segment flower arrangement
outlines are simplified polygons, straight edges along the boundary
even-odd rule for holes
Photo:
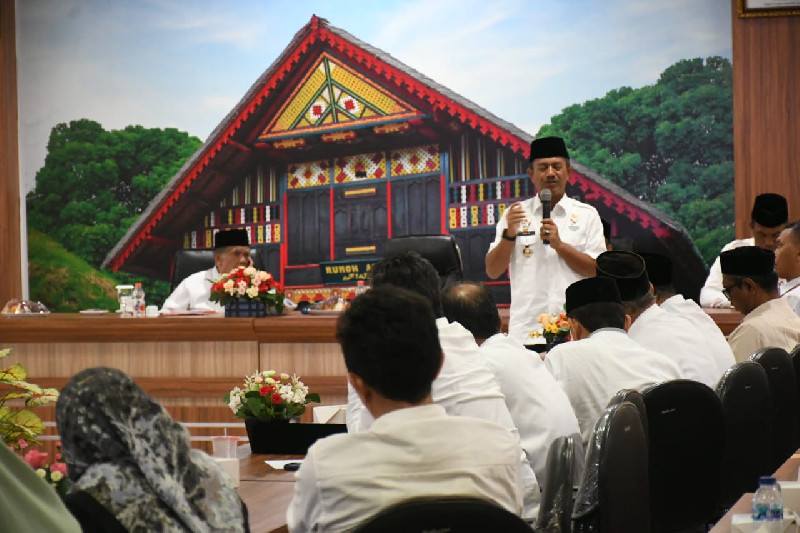
[[[237,299],[259,301],[263,301],[267,308],[273,308],[277,314],[282,313],[284,302],[284,289],[282,284],[278,283],[270,273],[258,270],[253,267],[239,267],[221,276],[220,280],[212,281],[210,293],[210,300],[225,306]]]
[[[320,396],[316,393],[309,393],[307,388],[297,376],[284,373],[279,374],[273,370],[261,371],[245,377],[243,387],[235,387],[222,399],[228,405],[238,418],[257,418],[264,421],[281,420],[288,420],[299,416],[305,412],[305,406],[312,402],[320,402]]]
[[[55,461],[48,464],[49,454],[35,449],[28,451],[23,457],[24,461],[34,469],[38,475],[54,488],[62,498],[66,493],[70,485],[67,475],[67,468],[60,450],[61,445],[60,441],[56,444],[58,451],[55,456]]]
[[[531,334],[535,337],[544,337],[547,345],[552,346],[567,341],[571,340],[569,324],[565,313],[553,314],[541,313],[536,321],[543,327],[541,331],[536,331]]]
[[[0,384],[9,385],[11,389],[0,396],[0,440],[6,445],[17,451],[32,445],[39,444],[37,437],[43,433],[45,428],[44,424],[39,417],[27,408],[36,407],[57,401],[59,394],[55,388],[42,388],[26,381],[28,371],[19,363],[0,370]],[[5,405],[9,400],[16,400],[24,403],[24,408],[13,410]],[[11,353],[12,349],[1,349],[0,354],[0,359],[6,358]]]

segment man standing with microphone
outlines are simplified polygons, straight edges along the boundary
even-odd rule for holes
[[[594,207],[568,197],[564,192],[571,170],[569,156],[564,140],[559,137],[546,137],[532,141],[527,172],[537,191],[537,196],[511,205],[506,209],[497,225],[495,239],[491,244],[485,260],[487,275],[494,280],[509,269],[511,300],[509,335],[526,344],[544,343],[544,338],[532,336],[542,328],[537,321],[541,313],[563,313],[566,287],[577,280],[595,275],[595,258],[606,249],[601,218]]]

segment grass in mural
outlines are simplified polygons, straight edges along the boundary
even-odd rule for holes
[[[93,308],[115,310],[118,306],[115,287],[117,281],[109,275],[90,266],[87,262],[68,251],[64,247],[47,236],[35,230],[30,229],[28,239],[29,277],[30,299],[41,301],[53,312],[75,312],[79,310]]]

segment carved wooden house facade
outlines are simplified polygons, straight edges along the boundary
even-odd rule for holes
[[[494,235],[494,226],[507,204],[535,193],[525,171],[532,136],[320,18],[313,17],[157,197],[106,258],[105,266],[168,280],[173,255],[178,248],[211,248],[215,231],[232,227],[245,227],[263,265],[292,290],[294,299],[317,297],[331,289],[322,285],[319,263],[382,257],[387,238],[416,234],[453,233],[462,252],[465,279],[486,280],[483,258]],[[695,295],[704,277],[704,266],[690,239],[679,224],[574,161],[567,194],[592,204],[612,226],[612,235],[628,237],[638,249],[666,253],[675,258],[682,277],[678,284],[685,294]],[[492,283],[499,301],[508,301],[507,278]]]

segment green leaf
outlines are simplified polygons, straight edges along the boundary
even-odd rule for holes
[[[0,349],[0,359],[3,358],[7,357],[12,351],[12,349],[8,348],[4,348],[6,349]]]
[[[18,363],[10,367],[0,370],[0,382],[15,384],[20,381],[25,380],[27,376],[27,372],[21,364]]]
[[[310,402],[314,402],[319,403],[321,400],[320,395],[317,393],[308,393],[305,398],[307,403]]]

